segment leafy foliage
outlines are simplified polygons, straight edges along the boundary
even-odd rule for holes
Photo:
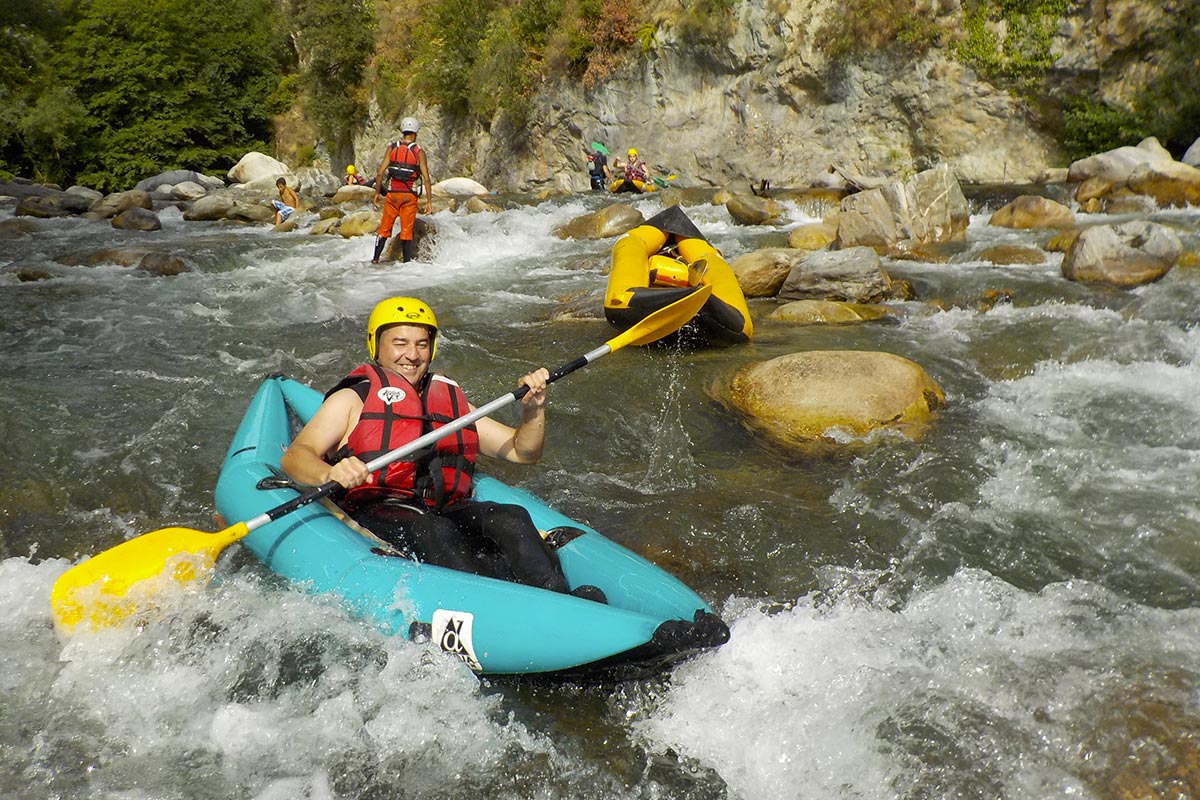
[[[102,190],[122,189],[150,174],[173,168],[209,170],[229,165],[250,147],[264,149],[271,134],[269,99],[278,84],[280,45],[270,0],[82,0],[54,52],[52,65],[64,90],[53,103],[69,114],[73,97],[78,99],[82,114],[64,119],[79,121],[70,160],[59,165],[60,174]]]
[[[965,63],[970,64],[985,78],[1010,82],[1018,91],[1031,92],[1039,87],[1053,60],[1050,48],[1052,37],[1059,22],[1069,6],[1071,0],[978,0],[966,8],[965,28],[966,38],[956,46],[956,56]]]
[[[375,14],[369,0],[289,0],[289,26],[303,67],[299,75],[299,87],[302,91],[309,116],[316,121],[318,130],[328,138],[336,139],[366,114],[366,103],[361,88],[366,65],[374,51]]]
[[[732,12],[736,0],[690,0],[684,4],[685,8],[684,12],[677,22],[677,30],[680,41],[693,46],[710,46],[720,44],[734,32],[735,22]]]
[[[498,0],[434,0],[424,11],[414,35],[413,60],[416,72],[423,76],[416,87],[417,95],[441,106],[444,111],[452,115],[467,116],[471,108],[471,77],[473,69],[480,56],[482,44],[490,27],[489,22],[499,7]]]
[[[851,56],[883,50],[906,56],[921,56],[939,41],[942,32],[927,4],[916,0],[864,0],[854,4],[854,12],[835,15],[835,20],[816,34],[821,48],[831,59],[840,60]]]

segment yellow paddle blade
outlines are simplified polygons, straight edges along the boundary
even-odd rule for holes
[[[61,631],[70,631],[83,621],[93,628],[112,627],[140,609],[147,608],[147,595],[152,595],[172,584],[185,584],[207,579],[223,549],[250,531],[244,522],[214,534],[181,527],[164,528],[136,537],[76,565],[60,575],[52,587],[51,604],[55,625]]]
[[[612,352],[627,345],[641,345],[654,342],[678,330],[695,316],[707,301],[712,293],[712,286],[707,284],[698,287],[688,295],[650,314],[607,343]]]

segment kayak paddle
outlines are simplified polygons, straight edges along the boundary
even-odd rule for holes
[[[611,152],[602,144],[598,142],[595,141],[591,142],[591,147],[598,152],[606,156],[610,156]]]
[[[253,530],[324,497],[341,487],[336,481],[329,481],[249,520],[212,533],[181,527],[164,528],[128,540],[68,569],[55,581],[51,593],[51,606],[56,627],[67,631],[86,620],[94,629],[111,625],[138,611],[139,602],[158,590],[155,582],[138,586],[149,579],[166,578],[185,585],[210,574],[221,551]],[[651,314],[601,346],[551,372],[548,381],[553,382],[624,346],[649,344],[678,330],[698,312],[711,295],[711,286],[705,286]],[[366,464],[371,473],[422,449],[525,396],[530,388],[522,386]]]

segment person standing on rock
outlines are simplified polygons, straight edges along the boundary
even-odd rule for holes
[[[399,218],[403,262],[409,262],[416,256],[413,238],[419,197],[424,189],[424,213],[432,213],[432,203],[427,189],[432,185],[427,166],[426,155],[416,142],[419,124],[414,117],[405,117],[401,123],[402,139],[391,143],[377,170],[375,183],[378,194],[384,197],[384,207],[371,262],[378,264],[386,242],[391,235],[395,222]]]

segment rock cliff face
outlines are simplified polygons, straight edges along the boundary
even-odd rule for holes
[[[1032,181],[1049,166],[1066,166],[1057,148],[1051,109],[1034,109],[1019,97],[980,78],[945,45],[915,59],[872,54],[834,64],[815,43],[815,36],[831,16],[854,12],[850,0],[747,0],[735,6],[736,30],[724,45],[701,52],[683,47],[669,28],[660,28],[656,47],[589,93],[574,83],[545,84],[536,99],[531,123],[517,131],[495,123],[488,130],[451,128],[431,109],[411,109],[426,122],[420,140],[428,150],[435,180],[456,175],[470,176],[494,191],[584,191],[588,186],[580,145],[596,139],[616,152],[635,145],[653,167],[677,174],[686,185],[743,187],[766,179],[778,187],[818,184],[832,167],[863,176],[903,176],[943,163],[963,182]],[[1060,24],[1050,49],[1055,62],[1048,75],[1047,100],[1069,93],[1126,103],[1156,73],[1155,41],[1169,34],[1180,5],[1195,0],[1080,0]],[[393,130],[390,122],[375,118],[355,139],[358,160],[373,166]],[[940,0],[938,22],[947,31],[963,30],[961,0]]]

